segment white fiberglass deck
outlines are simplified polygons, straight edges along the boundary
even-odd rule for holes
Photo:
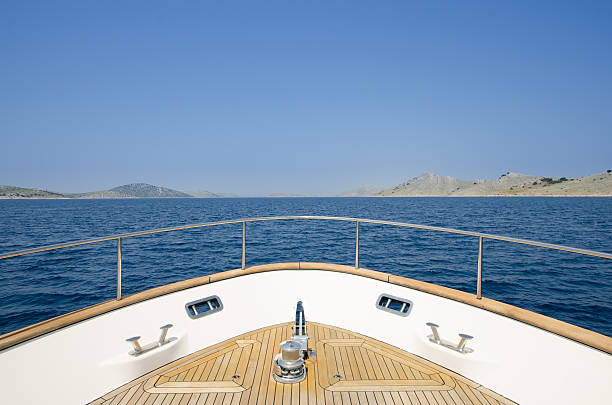
[[[303,301],[307,322],[331,334],[322,340],[319,332],[312,348],[320,352],[310,365],[308,378],[324,378],[317,365],[319,361],[344,367],[346,362],[331,361],[325,349],[317,349],[316,339],[331,347],[334,339],[348,339],[353,346],[360,340],[387,353],[394,353],[404,361],[417,363],[440,374],[450,376],[470,399],[462,383],[484,404],[473,389],[498,401],[508,398],[520,404],[573,403],[606,404],[611,395],[612,356],[605,352],[511,318],[522,310],[512,306],[507,317],[457,300],[464,293],[449,291],[447,298],[410,287],[411,282],[397,277],[329,264],[294,263],[221,273],[174,286],[164,286],[157,292],[146,292],[85,310],[88,314],[75,323],[68,321],[71,315],[57,320],[65,323],[62,327],[0,351],[0,403],[38,404],[42,403],[81,404],[92,402],[133,381],[144,383],[156,370],[166,373],[165,365],[180,366],[180,359],[195,359],[202,350],[230,341],[254,347],[248,340],[260,341],[267,353],[278,352],[274,345],[264,344],[264,336],[252,338],[254,331],[294,320],[297,300]],[[323,398],[330,392],[333,403],[346,403],[353,398],[389,398],[420,398],[416,391],[355,391],[335,391],[328,376],[334,371],[346,378],[335,383],[336,389],[355,379],[356,373],[363,382],[361,366],[354,371],[327,370],[327,383],[313,384],[323,389]],[[169,333],[173,342],[137,357],[130,356],[126,338],[140,334],[143,345],[159,338],[159,327],[168,323],[175,324]],[[427,322],[437,322],[442,339],[457,341],[459,332],[475,336],[468,344],[474,352],[463,354],[429,342]],[[223,301],[223,311],[192,320],[185,311],[185,303],[214,295]],[[382,293],[410,300],[413,304],[410,314],[404,317],[378,309],[375,302]],[[201,401],[203,392],[189,392],[191,396],[173,393],[154,403]],[[134,385],[130,397],[114,398],[110,403],[135,404]],[[421,391],[426,400],[439,398],[434,389]],[[611,338],[599,336],[602,347],[607,347]],[[229,396],[214,395],[214,402],[230,400]],[[263,360],[260,378],[260,382],[269,363]],[[252,384],[248,401],[255,391]],[[333,347],[338,349],[342,360],[341,345]],[[266,387],[266,404],[270,383]],[[379,361],[380,373],[385,374]]]

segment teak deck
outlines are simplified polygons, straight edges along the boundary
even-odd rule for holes
[[[431,404],[513,404],[515,403],[455,373],[412,354],[379,341],[340,328],[308,322],[309,347],[317,352],[306,361],[307,378],[299,383],[287,384],[277,383],[272,376],[271,366],[275,355],[279,352],[279,342],[291,338],[292,322],[268,327],[247,333],[181,358],[114,390],[91,403],[97,405],[213,405],[285,404],[318,405]]]

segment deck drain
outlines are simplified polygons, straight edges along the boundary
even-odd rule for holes
[[[234,374],[232,377],[232,379],[239,379],[241,376],[238,374]]]
[[[341,380],[343,378],[342,375],[338,374],[334,374],[333,377],[334,378],[338,380]]]

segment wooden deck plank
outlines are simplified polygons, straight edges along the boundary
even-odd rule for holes
[[[282,386],[283,394],[282,401],[281,403],[285,405],[290,405],[291,403],[292,398],[291,397],[291,385],[287,384],[283,384]]]
[[[376,357],[376,353],[369,351],[366,350],[366,355],[367,355],[371,365],[374,372],[374,377],[369,379],[376,380],[380,380],[384,379],[384,376],[379,363]]]
[[[223,401],[222,405],[231,405],[232,402],[235,394],[226,394]]]
[[[268,350],[273,350],[273,348],[268,347],[268,343],[270,339],[270,330],[266,330],[263,334],[261,342],[262,342],[262,346],[261,350],[259,354],[259,359],[256,364],[256,368],[255,372],[254,381],[249,398],[248,404],[251,405],[257,404],[259,391],[260,391],[262,379],[263,369],[265,366],[265,362],[266,354]]]
[[[355,346],[351,347],[349,351],[352,355],[353,360],[358,374],[359,379],[368,379],[367,371],[362,357],[359,351],[361,346]]]
[[[316,369],[315,371],[316,363],[316,357],[310,357],[307,361],[307,374],[306,378],[307,388],[307,401],[300,405],[317,405],[316,380]],[[309,333],[313,333],[310,330]]]
[[[366,390],[365,395],[367,400],[368,405],[375,405],[377,402],[376,398],[373,392],[367,391]]]
[[[151,394],[145,391],[141,388],[136,395],[128,403],[128,405],[145,405],[147,401],[151,400],[150,399]]]
[[[386,363],[386,357],[385,357],[378,353],[375,353],[375,358],[378,363],[383,375],[383,379],[387,379],[388,380],[393,379],[389,370]]]
[[[152,405],[161,405],[166,396],[166,394],[159,394],[155,396],[155,400],[153,401]]]
[[[279,346],[274,344],[276,341],[276,334],[282,332],[278,329],[273,329],[275,330],[270,331],[268,336],[269,342],[268,348],[266,352],[262,366],[261,388],[258,395],[256,403],[266,403],[267,390],[270,383],[270,379],[272,363],[278,349],[275,349]]]
[[[205,404],[206,405],[213,405],[217,397],[218,393],[210,393],[207,398]]]
[[[208,364],[207,363],[203,363],[199,365],[198,366],[195,371],[193,377],[192,375],[191,381],[200,381],[200,379],[206,368]]]
[[[213,366],[209,375],[208,380],[213,382],[216,378],[224,358],[227,354],[223,354],[223,355],[216,358],[213,364]]]
[[[188,405],[196,405],[198,401],[201,394],[199,393],[194,393],[189,400],[187,404]]]
[[[381,392],[381,394],[383,398],[385,404],[391,405],[395,405],[395,403],[392,397],[390,392]]]
[[[456,390],[457,389],[455,389],[448,391],[448,393],[449,395],[455,403],[456,405],[460,405],[465,403],[461,397],[459,395]]]
[[[232,400],[231,405],[239,405],[240,400],[242,395],[242,393],[235,393]]]
[[[294,404],[299,405],[299,384],[295,383],[297,384],[289,384],[289,385],[291,388],[291,404]]]
[[[194,394],[189,393],[184,395],[183,396],[178,403],[178,405],[187,405],[190,401],[193,395]]]
[[[363,373],[363,369],[361,374],[365,374],[367,378],[362,378],[365,379],[374,379],[375,377],[375,373],[369,357],[368,355],[362,347],[359,347],[355,349],[358,355],[361,359],[363,363],[365,373]]]
[[[389,345],[349,331],[312,322],[307,325],[310,336],[309,347],[318,352],[306,360],[307,374],[303,382],[291,384],[277,383],[272,376],[272,360],[279,351],[279,343],[291,337],[291,323],[270,326],[238,336],[177,360],[132,381],[98,398],[90,404],[99,405],[249,405],[265,404],[288,405],[360,405],[393,404],[458,405],[462,404],[509,405],[515,403],[473,381],[433,363]]]
[[[129,389],[122,391],[114,398],[109,402],[109,405],[118,405],[119,403],[126,395],[129,391]]]
[[[470,405],[474,404],[467,395],[462,388],[458,383],[453,391],[456,392],[460,399],[462,404],[470,404]]]
[[[213,368],[215,364],[215,361],[211,360],[207,362],[206,361],[206,366],[203,371],[201,376],[196,380],[198,381],[208,381],[211,375]]]
[[[332,392],[322,389],[328,382],[327,371],[328,373],[328,367],[324,364],[320,363],[318,357],[320,356],[324,356],[324,352],[318,349],[317,353],[317,359],[316,363],[317,377],[316,375],[317,382],[317,386],[318,400],[319,404],[334,405]],[[314,338],[317,343],[325,339],[325,331],[322,325],[316,324],[316,334]],[[317,344],[317,349],[320,345]]]
[[[324,371],[324,366],[323,368],[317,363],[317,357],[313,358],[314,369],[314,375],[316,398],[316,405],[326,405],[326,393],[330,394],[328,391],[324,391],[320,380],[320,376]],[[313,342],[317,342],[322,339],[320,337],[320,332],[321,326],[315,324],[311,324],[310,328],[314,328],[313,338]],[[319,355],[317,352],[316,357]]]
[[[457,385],[461,387],[469,399],[473,404],[481,405],[482,403],[474,394],[470,388],[464,383],[460,381],[457,381]]]
[[[304,380],[297,384],[292,384],[297,386],[298,392],[298,404],[304,405],[308,405],[308,398],[309,394],[308,387],[308,380],[309,376],[306,368],[306,375],[304,379]],[[308,367],[307,365],[309,360],[305,360],[306,367]]]
[[[450,395],[448,391],[440,391],[440,394],[444,400],[447,405],[457,405],[456,403]]]
[[[141,399],[143,396],[143,394],[147,394],[143,389],[143,384],[139,384],[137,389],[132,396],[125,404],[126,405],[135,405],[139,403],[140,403]],[[141,401],[144,402],[144,399]],[[125,402],[125,397],[124,400]]]
[[[248,387],[248,381],[246,381],[247,375],[247,370],[250,359],[255,345],[248,345],[240,349],[240,356],[236,368],[236,372],[240,375],[236,380],[237,383]]]
[[[192,381],[193,377],[197,370],[198,370],[199,366],[195,367],[193,367],[189,369],[186,373],[183,381]]]
[[[414,392],[406,392],[411,404],[419,405],[420,403],[420,401],[416,395],[416,393]]]
[[[359,372],[357,368],[355,358],[354,360],[353,348],[354,346],[349,345],[341,348],[341,352],[342,360],[345,365],[345,370],[347,373],[347,379],[349,378],[352,380],[361,380]],[[352,404],[359,404],[360,401],[357,392],[350,392],[349,394],[350,400]],[[347,340],[351,337],[345,333],[343,335]]]
[[[350,370],[347,363],[343,360],[342,351],[343,347],[334,345],[334,354],[336,362],[338,373],[342,376],[342,380],[352,380],[352,375],[350,375]],[[351,398],[349,392],[341,392],[342,402],[344,404],[352,404]],[[337,339],[342,337],[342,333],[340,333],[336,330],[334,330]]]
[[[208,399],[208,396],[211,394],[206,393],[202,393],[196,404],[197,405],[205,405]]]
[[[180,405],[186,397],[190,396],[192,394],[177,394],[171,403],[171,405]]]
[[[407,392],[402,391],[398,393],[402,402],[401,403],[406,405],[410,405],[412,403],[407,393]]]
[[[434,405],[439,405],[439,404],[431,391],[423,391],[424,394],[429,404]]]
[[[425,395],[422,391],[416,391],[415,393],[418,400],[418,403],[422,405],[429,405],[429,401],[427,399]]]
[[[383,358],[391,377],[391,379],[400,379],[399,374],[393,364],[393,360],[385,356]]]
[[[173,400],[175,396],[175,394],[168,394],[170,395],[166,396],[161,404],[164,405],[171,405],[171,403]]]
[[[275,397],[276,383],[274,379],[269,377],[272,375],[270,369],[266,375],[268,376],[267,381],[267,385],[265,388],[265,403],[274,403]],[[269,367],[271,368],[273,360],[279,350],[278,348],[283,336],[283,328],[276,328],[274,335],[274,339],[271,345],[272,348],[270,358],[270,362]]]
[[[471,387],[469,387],[465,389],[469,389],[471,392],[476,398],[479,401],[483,404],[486,405],[492,405],[492,404],[488,399],[487,397],[482,394],[479,390]]]
[[[253,349],[250,354],[248,361],[246,365],[246,374],[245,374],[243,386],[250,386],[254,383],[255,379],[255,374],[257,366],[259,359],[259,355],[261,351],[261,345],[254,345]],[[248,403],[251,393],[251,389],[241,395],[240,405],[245,405]],[[254,340],[261,342],[263,337],[263,332],[259,332],[254,336]]]
[[[191,368],[182,372],[177,375],[176,381],[185,381],[185,377],[187,373],[192,367]]]
[[[213,405],[223,405],[223,403],[225,402],[225,398],[226,396],[230,396],[233,394],[223,393],[218,393],[214,403]]]
[[[407,379],[412,380],[416,379],[416,377],[412,371],[410,367],[404,364],[401,364],[402,370],[403,370],[405,374]]]
[[[392,398],[394,403],[398,405],[401,405],[402,403],[401,397],[399,396],[399,392],[391,391],[393,392],[390,392]]]
[[[232,352],[226,353],[223,357],[221,364],[219,365],[219,369],[217,370],[217,374],[215,378],[215,381],[222,381],[225,375],[226,370],[230,360],[232,356],[233,350]]]
[[[382,392],[378,391],[374,391],[373,394],[375,400],[374,403],[379,404],[384,404],[386,401],[385,397],[384,397]]]
[[[335,357],[335,352],[334,347],[329,345],[325,345],[326,348],[327,362],[329,365],[329,371],[328,376],[330,383],[333,383],[333,374],[340,374],[340,370],[338,370],[338,365],[337,361]],[[327,340],[334,339],[338,339],[336,328],[323,327],[325,338]],[[332,398],[334,405],[343,404],[344,400],[340,392],[332,392]]]
[[[487,395],[487,398],[492,399],[496,401],[500,404],[513,404],[513,402],[506,398],[484,387],[480,386],[478,389],[484,394]]]

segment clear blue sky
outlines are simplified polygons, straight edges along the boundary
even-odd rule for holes
[[[283,192],[320,194],[338,192],[364,184],[390,186],[427,171],[463,178],[493,178],[507,171],[544,175],[574,177],[612,169],[612,2],[580,1],[448,1],[260,1],[112,1],[23,1],[3,1],[0,5],[0,184],[79,192],[103,189],[131,182],[144,182],[173,188],[256,194]]]

